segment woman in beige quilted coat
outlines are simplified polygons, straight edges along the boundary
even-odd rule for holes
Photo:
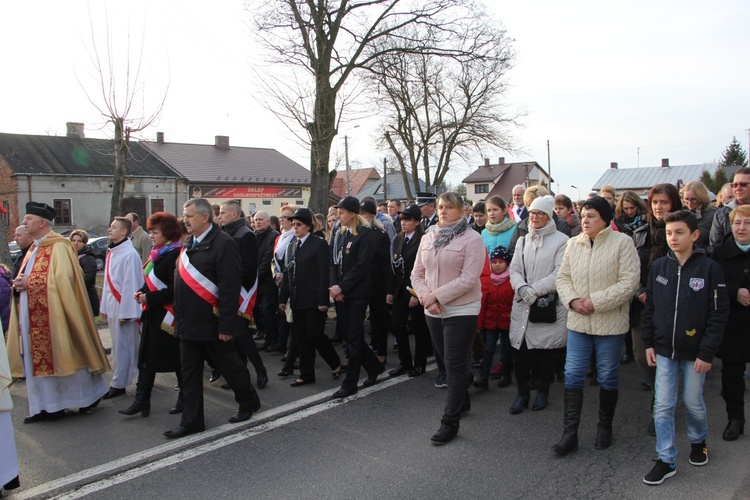
[[[578,429],[581,411],[585,376],[592,351],[596,354],[597,373],[600,385],[598,430],[595,445],[597,449],[609,448],[612,438],[612,422],[618,398],[620,357],[625,335],[629,328],[629,302],[638,286],[640,269],[637,253],[630,237],[610,229],[613,213],[610,204],[602,197],[593,197],[582,205],[582,233],[569,240],[556,283],[561,302],[568,308],[568,333],[565,375],[564,432],[562,438],[553,448],[556,454],[564,455],[578,448]]]

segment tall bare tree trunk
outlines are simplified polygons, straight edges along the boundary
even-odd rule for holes
[[[117,117],[114,120],[114,143],[115,163],[113,189],[111,201],[110,218],[110,222],[114,217],[122,215],[122,203],[126,178],[126,155],[128,147],[127,138],[124,133],[124,123],[123,118]]]
[[[328,80],[327,69],[316,79],[318,80],[315,104],[315,114],[316,120],[309,128],[311,143],[310,169],[311,173],[311,195],[309,208],[315,212],[327,213],[328,205],[329,181],[329,165],[332,142],[336,134],[336,95]]]

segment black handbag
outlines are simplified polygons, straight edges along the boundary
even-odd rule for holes
[[[538,297],[534,303],[530,305],[529,320],[532,323],[555,323],[557,320],[557,292],[551,292],[543,296]],[[522,263],[524,274],[524,279],[528,284],[528,280],[526,274],[524,254],[525,242],[525,236],[524,236],[521,253],[522,259]]]

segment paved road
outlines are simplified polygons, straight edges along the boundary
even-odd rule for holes
[[[712,373],[706,384],[706,398],[710,413],[709,465],[700,468],[689,465],[683,410],[678,411],[678,474],[660,487],[648,487],[640,481],[652,465],[654,440],[643,433],[648,421],[648,395],[640,390],[638,370],[633,364],[623,367],[621,397],[615,422],[615,442],[610,450],[595,451],[596,389],[587,387],[581,433],[581,450],[566,458],[556,458],[549,449],[561,434],[562,384],[553,385],[550,406],[544,411],[511,416],[507,410],[515,396],[513,388],[473,391],[473,412],[462,421],[458,440],[442,448],[430,445],[429,436],[437,429],[445,392],[432,386],[432,374],[414,379],[390,379],[343,402],[328,402],[328,397],[337,387],[320,360],[316,384],[294,389],[274,375],[281,366],[278,355],[263,355],[272,377],[269,386],[260,392],[264,408],[250,422],[232,426],[225,421],[236,409],[231,393],[206,383],[207,431],[181,440],[167,441],[160,434],[178,423],[179,418],[166,414],[176,395],[173,375],[159,375],[150,418],[124,417],[115,411],[129,404],[132,396],[104,402],[90,415],[70,415],[60,421],[30,425],[21,423],[26,413],[25,386],[20,382],[11,388],[16,406],[13,413],[22,471],[23,488],[9,498],[122,498],[159,496],[163,498],[523,498],[750,498],[750,434],[731,444],[720,440],[725,421],[718,373]]]

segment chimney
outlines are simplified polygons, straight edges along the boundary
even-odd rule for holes
[[[162,132],[156,132],[156,142],[159,144],[164,144],[164,133]]]
[[[227,136],[222,136],[219,135],[215,136],[215,148],[219,149],[228,150],[230,149],[229,144],[229,137]]]
[[[485,158],[485,160],[483,161],[485,161],[484,165],[485,167],[489,167],[490,166],[490,162],[489,158]]]
[[[618,163],[616,162],[611,162],[610,164],[610,168],[613,169],[618,169]]]
[[[505,158],[503,157],[499,157],[498,164],[500,166],[504,166],[505,164]]]
[[[660,161],[662,162],[661,165],[662,168],[669,168],[669,160],[668,158],[664,158]]]
[[[66,122],[67,132],[67,138],[85,139],[84,130],[84,123],[72,122]]]

